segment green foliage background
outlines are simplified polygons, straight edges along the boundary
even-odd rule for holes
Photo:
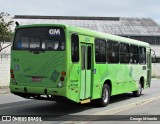
[[[0,14],[0,52],[4,49],[3,46],[4,43],[7,42],[11,42],[11,40],[13,36],[13,34],[10,28],[10,27],[13,23],[13,21],[12,20],[6,21],[5,18],[10,16],[9,15],[9,14],[2,12]],[[6,49],[6,46],[5,47]]]

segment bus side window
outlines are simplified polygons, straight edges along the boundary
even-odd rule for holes
[[[98,63],[106,63],[106,40],[100,39],[95,39],[95,61]]]
[[[119,43],[117,41],[113,41],[109,40],[108,42],[107,40],[107,62],[110,63],[119,63]]]
[[[130,59],[129,55],[130,57],[129,52],[129,44],[124,43],[120,43],[120,63],[129,63],[129,57]]]
[[[130,50],[129,48],[130,52],[130,63],[137,64],[138,62],[138,46],[132,45],[130,45]]]
[[[78,62],[79,60],[79,38],[77,34],[72,34],[71,37],[71,56],[72,62]]]
[[[146,48],[144,47],[139,47],[139,63],[142,64],[146,64]]]

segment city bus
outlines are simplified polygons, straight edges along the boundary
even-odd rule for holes
[[[144,42],[131,39],[109,34],[78,27],[60,24],[34,24],[32,25],[20,25],[16,27],[13,41],[11,51],[10,82],[10,91],[14,94],[26,98],[44,100],[62,101],[67,100],[82,104],[86,103],[93,102],[100,106],[107,106],[110,100],[110,97],[119,94],[133,92],[133,96],[140,96],[143,89],[150,87],[151,81],[151,49],[149,44]]]

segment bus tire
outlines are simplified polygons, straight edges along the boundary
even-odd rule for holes
[[[133,91],[133,96],[135,97],[139,97],[141,95],[142,91],[142,85],[143,84],[139,83],[138,90],[137,91]]]
[[[110,88],[108,84],[104,84],[102,90],[102,94],[100,99],[98,99],[98,102],[99,106],[104,107],[108,105],[110,100]]]

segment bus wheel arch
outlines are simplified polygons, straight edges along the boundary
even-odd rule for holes
[[[110,96],[112,93],[112,84],[111,80],[107,79],[107,81],[106,79],[103,85],[108,84],[108,85],[110,88]]]
[[[142,91],[142,90],[144,87],[144,77],[142,76],[139,81],[138,86],[138,90],[134,91],[133,92],[133,96],[135,97],[139,97],[141,95]]]
[[[111,82],[110,80],[106,80],[103,85],[101,94],[101,98],[97,99],[98,105],[102,107],[104,107],[108,105],[110,100],[111,92],[112,88],[110,87],[112,87]]]
[[[139,82],[144,90],[144,77],[142,75],[139,81]]]

